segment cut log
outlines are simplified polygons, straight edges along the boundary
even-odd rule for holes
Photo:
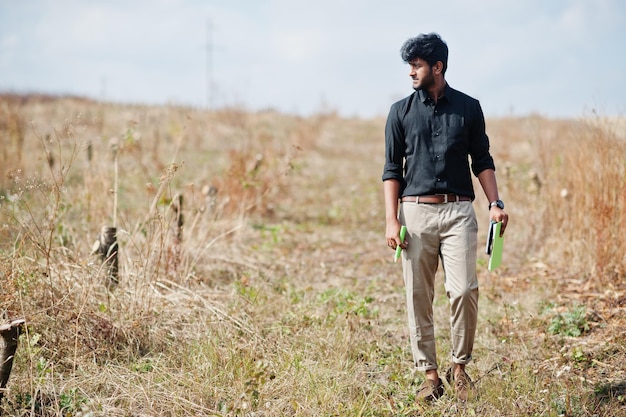
[[[0,326],[0,401],[2,400],[12,368],[14,355],[17,349],[19,336],[22,326],[26,321],[22,319],[18,319],[6,324]]]

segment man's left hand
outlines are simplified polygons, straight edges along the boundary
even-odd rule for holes
[[[502,236],[503,235],[507,225],[509,216],[508,215],[504,210],[494,205],[494,206],[490,208],[490,220],[496,222],[502,222],[501,232],[500,235]]]

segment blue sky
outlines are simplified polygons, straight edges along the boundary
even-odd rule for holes
[[[626,53],[622,44],[626,38],[626,1],[619,0],[445,0],[438,1],[400,0],[135,0],[0,0],[0,91],[73,94],[114,101],[155,104],[173,103],[197,106],[238,106],[250,110],[271,109],[305,115],[330,109],[346,116],[368,117],[387,114],[390,104],[412,92],[407,66],[399,58],[399,48],[406,39],[421,33],[436,31],[447,41],[450,51],[447,79],[450,85],[479,99],[487,116],[539,114],[548,117],[577,117],[593,114],[623,116],[626,111]]]

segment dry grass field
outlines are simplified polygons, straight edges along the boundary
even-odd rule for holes
[[[626,143],[623,120],[588,119],[556,120],[534,117],[487,120],[501,194],[511,218],[506,234],[503,267],[487,272],[487,255],[479,254],[480,304],[475,360],[467,369],[479,387],[475,398],[460,404],[450,392],[430,406],[413,400],[423,376],[412,371],[400,267],[385,244],[381,175],[384,119],[346,119],[331,113],[302,118],[276,113],[117,105],[82,98],[0,96],[0,311],[3,323],[16,318],[26,319],[0,412],[9,416],[626,416]],[[103,227],[116,227],[118,250],[118,283],[94,248]],[[436,298],[437,341],[442,368],[448,365],[447,301],[440,278]],[[487,203],[477,185],[476,209],[484,245],[488,221]]]

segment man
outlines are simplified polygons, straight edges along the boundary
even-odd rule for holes
[[[385,199],[387,244],[394,251],[398,245],[403,249],[402,263],[406,294],[411,347],[416,370],[425,372],[425,380],[416,394],[418,399],[433,400],[443,395],[443,384],[438,372],[432,310],[435,275],[440,258],[445,276],[445,289],[450,302],[451,346],[452,365],[446,376],[460,400],[467,400],[472,384],[464,366],[471,361],[477,320],[478,285],[476,270],[477,246],[477,222],[472,203],[475,197],[472,184],[471,171],[477,177],[489,202],[489,216],[492,221],[502,221],[502,234],[506,227],[508,216],[499,197],[493,159],[490,154],[483,113],[479,101],[449,87],[445,79],[449,48],[437,33],[418,35],[406,41],[401,48],[402,59],[409,64],[414,93],[391,106],[385,129],[385,163],[382,177]],[[408,228],[402,243],[399,234],[402,224]]]

